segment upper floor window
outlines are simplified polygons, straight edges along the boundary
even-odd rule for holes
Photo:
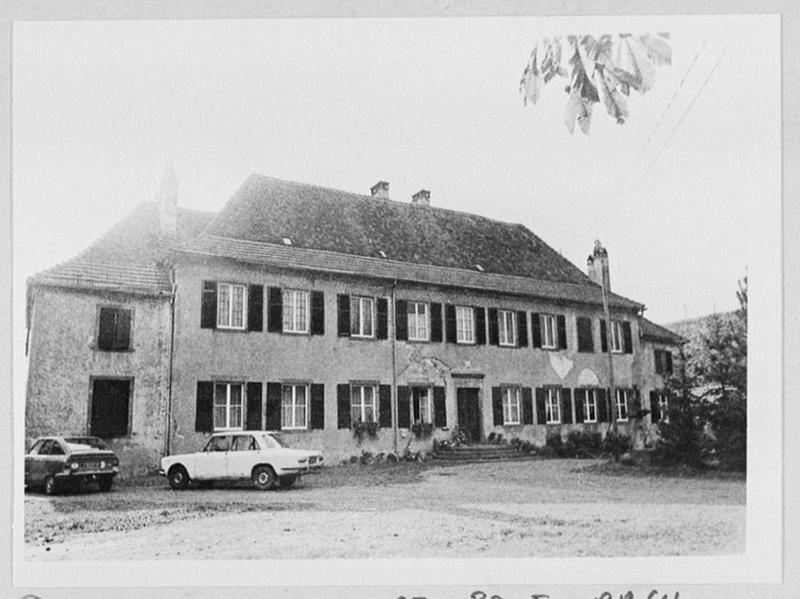
[[[521,424],[521,413],[520,390],[518,387],[503,387],[502,392],[503,420],[504,425],[516,425]]]
[[[540,314],[540,320],[541,332],[542,348],[551,349],[555,349],[557,346],[557,341],[556,320],[553,315],[545,314]]]
[[[214,407],[213,424],[215,430],[238,429],[242,429],[243,399],[243,385],[240,383],[216,383],[214,389]]]
[[[377,422],[377,394],[375,385],[351,385],[351,420],[353,423],[360,422],[368,423]]]
[[[556,424],[561,422],[561,396],[560,389],[556,388],[546,388],[544,391],[546,424]]]
[[[246,323],[246,285],[226,283],[218,283],[217,292],[217,328],[245,329]]]
[[[616,417],[618,421],[624,422],[628,420],[628,390],[624,389],[616,389]]]
[[[308,394],[308,386],[304,384],[288,384],[282,386],[282,418],[281,427],[283,430],[292,429],[304,429],[308,428]]]
[[[127,309],[108,307],[100,307],[97,343],[98,349],[108,351],[120,351],[130,349],[131,318],[132,314],[131,310]]]
[[[508,310],[498,310],[499,345],[504,346],[517,346],[517,332],[516,313]]]
[[[351,296],[350,301],[350,314],[351,326],[350,330],[351,336],[360,337],[375,337],[374,324],[374,299],[370,297],[355,296]]]
[[[611,341],[612,341],[611,346],[612,352],[618,353],[622,353],[624,350],[623,337],[622,324],[620,321],[612,320],[611,323],[611,332],[612,330]]]
[[[286,289],[282,295],[283,317],[283,332],[298,333],[309,333],[309,292],[300,290]]]
[[[456,336],[457,343],[471,344],[475,342],[474,310],[472,307],[456,306]]]
[[[427,341],[429,338],[429,318],[428,303],[416,302],[409,301],[407,307],[408,339],[418,341]]]
[[[664,375],[671,375],[673,370],[672,354],[669,350],[655,349],[654,352],[655,370],[657,374]]]

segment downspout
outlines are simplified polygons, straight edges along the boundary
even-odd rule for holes
[[[392,364],[392,384],[390,396],[391,400],[392,423],[393,441],[393,451],[396,456],[398,453],[398,416],[397,393],[396,349],[396,302],[395,295],[396,291],[397,281],[392,282],[391,295],[391,309],[386,312],[394,317],[389,319],[390,323],[389,327],[392,352],[391,366]]]
[[[174,268],[170,268],[171,285],[170,304],[170,336],[168,362],[168,384],[165,441],[165,456],[171,455],[171,439],[172,417],[172,393],[173,371],[174,342],[175,332],[175,305],[177,286],[175,279],[175,275]]]
[[[616,432],[617,428],[616,407],[616,393],[614,372],[612,347],[613,343],[613,333],[610,315],[608,293],[608,283],[609,279],[607,266],[603,270],[602,283],[601,287],[605,322],[606,324],[607,351],[609,374],[609,383],[610,395],[608,404],[611,414],[611,428]]]

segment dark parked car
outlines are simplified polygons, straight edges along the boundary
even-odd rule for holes
[[[30,487],[41,487],[49,495],[55,494],[61,489],[68,487],[75,488],[89,482],[97,482],[101,491],[106,492],[111,490],[114,477],[119,473],[119,459],[99,438],[87,436],[71,436],[69,437],[44,437],[37,439],[25,457],[25,486]]]

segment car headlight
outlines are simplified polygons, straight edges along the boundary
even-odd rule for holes
[[[298,459],[298,463],[302,464],[307,462],[308,460],[308,458],[306,457],[304,458],[302,458]]]
[[[101,461],[100,464],[100,468],[103,469],[106,467],[106,463],[105,461]]]
[[[70,462],[70,467],[72,470],[76,470],[79,468],[79,464],[76,462],[72,462],[71,464]]]

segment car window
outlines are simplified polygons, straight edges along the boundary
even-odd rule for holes
[[[40,451],[42,448],[45,442],[44,440],[38,440],[30,449],[28,452],[29,455],[37,455],[41,453]]]
[[[220,436],[215,436],[210,439],[204,451],[211,452],[220,452],[229,451],[231,443],[232,437],[231,435],[218,435]]]
[[[50,451],[50,455],[63,455],[65,454],[64,450],[61,445],[61,444],[54,440],[52,443]]]
[[[232,451],[250,451],[256,449],[255,440],[252,435],[240,435],[235,437],[234,438]]]
[[[87,446],[98,449],[106,449],[107,447],[103,441],[98,438],[94,437],[72,437],[68,438],[64,438],[66,442],[72,444],[78,444]]]
[[[279,440],[272,435],[265,434],[260,437],[262,447],[266,449],[276,449],[284,446]]]
[[[49,439],[44,441],[39,449],[39,455],[50,455],[52,450],[53,440]]]

